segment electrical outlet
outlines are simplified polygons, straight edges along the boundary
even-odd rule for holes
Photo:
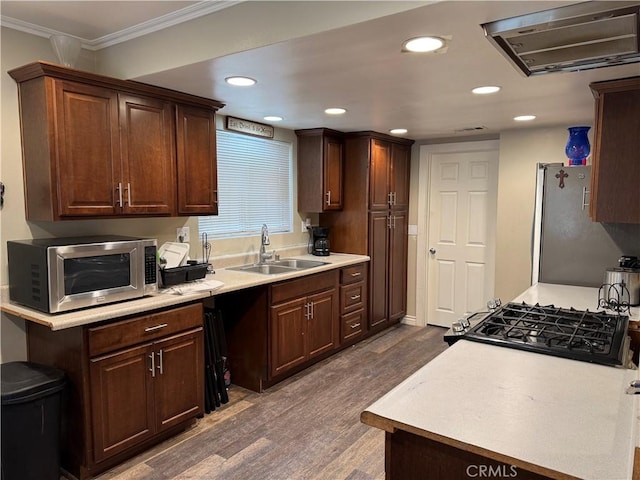
[[[189,243],[190,241],[190,236],[189,227],[180,227],[176,229],[176,237],[178,242],[183,243]]]
[[[306,233],[308,228],[311,224],[310,218],[306,218],[305,220],[301,222],[301,231],[302,233]]]

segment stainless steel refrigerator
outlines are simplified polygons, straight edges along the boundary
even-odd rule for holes
[[[606,269],[617,266],[619,257],[623,255],[631,255],[640,256],[640,225],[626,224],[605,224],[592,222],[589,217],[590,180],[591,166],[564,166],[560,164],[538,164],[535,215],[533,228],[532,275],[532,285],[538,282],[598,287],[603,283]]]

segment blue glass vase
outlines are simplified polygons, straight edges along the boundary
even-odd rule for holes
[[[565,153],[569,160],[569,165],[586,165],[586,159],[590,152],[590,145],[587,133],[591,127],[585,126],[568,127],[569,137],[565,149]]]

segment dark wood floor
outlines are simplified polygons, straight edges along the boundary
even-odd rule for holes
[[[339,480],[384,479],[384,432],[359,423],[361,411],[445,349],[446,345],[442,339],[444,329],[437,327],[422,328],[402,325],[390,329],[333,356],[260,394],[231,385],[230,402],[202,419],[191,429],[99,476],[99,480],[115,479],[122,480],[214,479],[235,480],[269,479],[282,480],[298,479]]]

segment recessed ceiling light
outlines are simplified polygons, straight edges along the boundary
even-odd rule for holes
[[[426,36],[421,37],[416,37],[405,41],[402,46],[402,52],[424,53],[433,52],[440,49],[446,45],[446,41],[444,37]]]
[[[225,78],[226,83],[227,83],[234,86],[251,86],[257,84],[256,80],[253,79],[248,77],[238,76],[231,76],[233,77],[229,77]]]
[[[329,115],[340,115],[346,113],[346,109],[339,107],[333,107],[325,109],[325,113]]]
[[[269,115],[262,118],[265,119],[263,120],[276,122],[278,121],[282,121],[283,119],[283,117],[277,116],[271,116]]]
[[[516,121],[530,121],[535,119],[537,117],[534,115],[520,115],[522,116],[517,116],[513,118]]]
[[[480,95],[495,93],[501,90],[501,87],[497,86],[480,86],[482,87],[477,87],[473,89],[472,88],[472,93]]]
[[[403,128],[397,128],[389,130],[389,133],[398,135],[405,134],[409,131],[408,130]]]

